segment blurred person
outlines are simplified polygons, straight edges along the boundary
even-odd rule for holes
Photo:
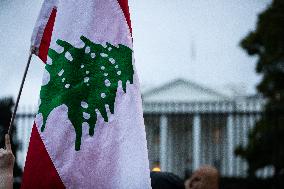
[[[13,187],[13,169],[15,161],[15,158],[12,152],[10,140],[10,137],[7,133],[5,136],[5,149],[1,148],[0,151],[0,189],[12,189]]]
[[[201,167],[200,168],[193,172],[192,176],[185,182],[185,188],[188,189],[218,189],[219,175],[218,170],[212,166],[206,165]]]
[[[151,179],[151,183],[152,189],[185,189],[184,185],[183,180],[176,175],[172,173],[166,172],[151,172],[150,175]]]

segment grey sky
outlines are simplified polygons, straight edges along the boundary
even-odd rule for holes
[[[142,85],[154,86],[178,77],[186,78],[213,88],[219,88],[229,83],[241,83],[247,87],[249,93],[253,93],[255,86],[259,79],[254,70],[256,59],[248,56],[238,45],[240,40],[251,30],[255,27],[257,16],[267,5],[272,0],[175,0],[129,0],[132,20],[136,65]],[[42,2],[29,0],[1,0],[0,5],[0,96],[16,95],[18,90],[28,54],[31,33]],[[43,64],[34,56],[22,97],[21,104],[35,104],[38,98],[42,74]]]

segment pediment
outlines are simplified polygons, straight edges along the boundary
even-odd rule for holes
[[[163,85],[156,87],[144,92],[142,96],[144,102],[203,102],[218,101],[226,100],[230,99],[226,96],[212,89],[205,87],[193,82],[186,80],[182,79],[178,79],[169,82]]]

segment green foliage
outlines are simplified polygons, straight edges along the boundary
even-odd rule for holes
[[[113,115],[114,111],[114,105],[119,82],[121,82],[124,92],[126,92],[126,82],[133,83],[133,76],[134,72],[132,62],[132,50],[124,45],[115,46],[108,43],[104,46],[99,44],[95,44],[82,35],[81,39],[85,45],[83,48],[77,48],[65,41],[57,40],[57,44],[64,48],[63,52],[59,53],[52,49],[49,50],[48,55],[52,61],[52,64],[46,64],[46,70],[50,79],[47,84],[43,85],[40,94],[41,102],[39,110],[43,117],[43,124],[41,128],[42,133],[44,131],[47,118],[51,111],[58,106],[65,104],[68,108],[68,117],[75,129],[76,135],[75,149],[80,150],[83,124],[89,127],[89,135],[93,137],[97,118],[97,112],[101,114],[105,122],[108,122],[107,107]]]
[[[273,2],[267,10],[261,14],[259,16],[258,22],[256,30],[252,32],[241,42],[241,46],[251,55],[256,55],[259,57],[256,70],[263,75],[263,80],[258,86],[259,91],[269,98],[273,99],[278,98],[280,92],[283,99],[284,79],[284,15],[284,0],[274,0]]]
[[[249,133],[249,142],[247,147],[239,147],[236,151],[236,153],[246,159],[249,164],[249,171],[250,175],[253,175],[257,169],[270,165],[274,166],[275,170],[275,174],[279,174],[284,168],[284,98],[283,100],[284,94],[284,0],[274,0],[268,8],[262,13],[259,16],[256,30],[252,32],[242,40],[241,45],[247,52],[250,55],[256,55],[258,59],[256,71],[263,76],[262,80],[259,84],[257,88],[267,100],[267,102],[264,115],[257,123],[255,128]]]

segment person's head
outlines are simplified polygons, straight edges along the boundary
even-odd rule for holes
[[[151,172],[151,183],[152,189],[185,189],[183,180],[176,175],[172,173],[164,172]]]
[[[195,171],[193,173],[189,180],[186,181],[185,186],[186,184],[186,189],[218,189],[218,186],[219,174],[217,169],[211,166],[207,165],[201,167]]]

